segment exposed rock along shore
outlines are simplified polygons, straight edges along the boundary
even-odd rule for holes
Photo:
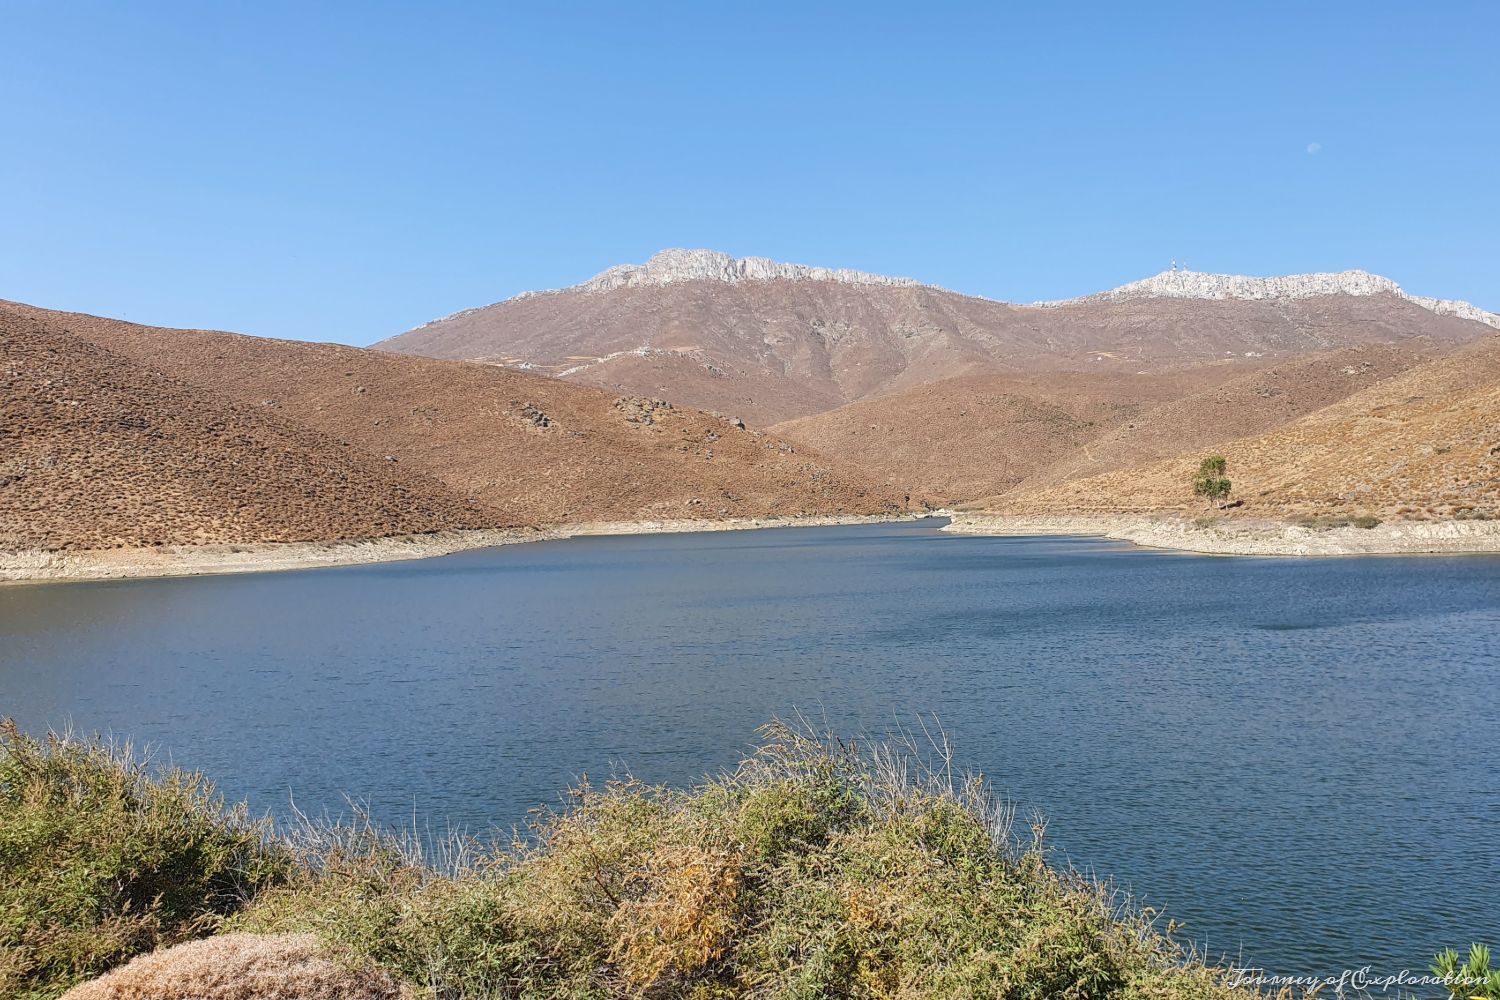
[[[1203,527],[1184,517],[1161,515],[1098,514],[1008,515],[977,512],[954,512],[945,531],[965,534],[1007,536],[1100,536],[1148,547],[1207,554],[1285,556],[1331,556],[1365,554],[1500,553],[1500,521],[1395,522],[1379,524],[1374,527],[1313,527],[1284,522],[1217,519]]]
[[[728,519],[719,521],[667,520],[585,522],[540,529],[482,529],[343,541],[209,545],[176,545],[147,548],[53,551],[34,550],[0,551],[0,584],[168,577],[282,571],[431,558],[471,549],[583,536],[702,532],[781,527],[808,527],[918,520],[931,515],[917,514],[884,515],[818,515],[801,517]]]
[[[718,521],[662,520],[581,523],[541,529],[485,529],[342,541],[224,545],[187,545],[101,550],[0,552],[0,584],[168,577],[282,571],[432,558],[470,549],[587,536],[679,533],[883,523],[946,517],[952,522],[940,530],[963,534],[1003,536],[1101,536],[1149,547],[1198,553],[1276,556],[1332,556],[1362,554],[1500,553],[1500,522],[1397,522],[1366,529],[1354,527],[1318,528],[1280,522],[1225,520],[1203,527],[1177,516],[1108,514],[1009,515],[956,511],[935,511],[929,514],[851,515],[734,519]]]

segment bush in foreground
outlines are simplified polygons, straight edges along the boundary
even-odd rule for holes
[[[530,833],[497,845],[453,839],[437,854],[367,823],[306,827],[276,839],[240,807],[226,808],[199,776],[152,768],[123,748],[60,737],[32,741],[7,723],[0,730],[0,997],[54,1000],[77,983],[123,964],[111,975],[76,988],[74,999],[270,1000],[330,990],[383,999],[402,982],[402,994],[444,1000],[641,997],[665,1000],[864,998],[1208,998],[1253,995],[1229,988],[1225,973],[1187,957],[1144,916],[1123,908],[1096,884],[1046,865],[1038,832],[1018,842],[981,781],[956,777],[944,742],[923,761],[913,745],[859,747],[777,726],[734,772],[685,792],[625,780],[575,789],[566,809],[537,815]]]
[[[259,932],[306,932],[387,968],[436,998],[522,997],[801,998],[985,998],[1212,997],[1233,995],[1220,972],[1192,962],[1142,917],[1121,911],[1098,886],[1047,867],[1038,844],[1018,845],[980,782],[955,780],[944,756],[932,769],[885,748],[860,749],[775,726],[760,750],[731,774],[686,793],[624,781],[575,789],[569,808],[537,817],[532,836],[496,848],[456,842],[442,865],[427,863],[413,847],[367,826],[315,831],[302,838],[303,874],[288,886],[267,890],[235,924]]]
[[[156,769],[124,747],[54,735],[40,741],[25,735],[9,720],[0,722],[0,996],[17,1000],[50,1000],[75,983],[93,977],[142,952],[209,933],[259,891],[290,874],[290,854],[267,844],[267,827],[249,820],[244,807],[226,808],[203,777],[173,769]]]

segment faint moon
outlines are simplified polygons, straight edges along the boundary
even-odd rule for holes
[[[1322,144],[1318,142],[1311,142],[1306,147],[1306,152],[1310,155],[1316,155],[1320,153],[1322,149]]]

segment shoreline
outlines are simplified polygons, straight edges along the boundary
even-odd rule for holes
[[[190,545],[70,551],[28,550],[0,551],[0,586],[15,585],[278,572],[428,559],[474,549],[582,537],[685,533],[906,522],[947,517],[951,522],[939,530],[959,534],[1006,537],[1047,536],[1101,537],[1156,549],[1215,555],[1298,556],[1500,553],[1500,522],[1393,522],[1367,529],[1354,527],[1317,528],[1270,520],[1227,520],[1201,527],[1181,517],[1164,514],[1084,514],[1016,515],[938,510],[925,513],[744,518],[710,521],[679,519],[580,522],[540,528],[501,528],[335,541]]]
[[[1390,522],[1366,529],[1352,526],[1320,528],[1268,520],[1223,520],[1201,527],[1184,518],[1163,514],[1087,514],[1013,515],[950,511],[951,523],[940,530],[960,534],[1002,536],[1094,536],[1129,542],[1143,547],[1213,555],[1306,556],[1477,554],[1500,553],[1500,521]]]
[[[936,514],[823,515],[780,518],[739,518],[711,521],[679,519],[580,522],[540,528],[503,528],[330,541],[187,545],[96,550],[28,550],[0,551],[0,586],[33,584],[274,572],[426,559],[479,548],[590,536],[660,534],[905,522],[938,516]]]

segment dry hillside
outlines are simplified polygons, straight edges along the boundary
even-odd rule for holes
[[[485,365],[437,361],[361,349],[254,338],[216,332],[161,329],[11,304],[0,307],[0,313],[62,328],[112,355],[156,368],[178,381],[341,444],[379,467],[400,470],[409,478],[442,484],[455,500],[492,512],[490,522],[505,525],[541,525],[573,521],[777,516],[888,512],[904,505],[904,491],[873,485],[864,473],[842,461],[827,459],[722,417]]]
[[[1481,321],[1435,311],[1395,291],[1366,294],[1312,294],[1288,298],[1095,297],[1051,305],[1022,306],[982,299],[912,282],[859,275],[839,279],[811,269],[804,277],[777,277],[798,266],[757,262],[770,277],[733,277],[738,261],[704,251],[668,251],[637,268],[615,269],[574,288],[525,295],[437,320],[376,345],[400,353],[522,367],[623,393],[666,395],[681,403],[737,414],[754,424],[769,425],[963,374],[978,364],[1015,374],[1061,371],[1132,372],[1239,358],[1281,358],[1363,344],[1390,344],[1422,338],[1455,344],[1494,332]],[[1286,280],[1316,291],[1318,275]],[[732,277],[704,277],[727,267]]]
[[[1414,347],[1377,345],[1349,348],[1287,360],[1219,382],[1135,415],[1109,429],[1055,463],[1036,472],[1017,485],[1020,492],[1137,465],[1270,430],[1325,407],[1434,357],[1437,352]]]
[[[1059,373],[1022,377],[980,371],[773,426],[773,431],[832,455],[848,458],[895,481],[908,482],[946,504],[1017,490],[1026,490],[1125,467],[1267,430],[1315,411],[1433,356],[1431,350],[1370,345],[1311,355],[1275,363],[1244,361],[1134,374]]]
[[[1056,464],[1108,431],[1170,400],[1235,377],[1253,365],[1246,361],[1237,365],[1221,364],[1160,373],[1065,373],[1019,376],[982,370],[772,426],[771,431],[835,456],[845,457],[896,482],[907,482],[946,505],[1006,491],[1037,471]]]
[[[226,543],[334,539],[476,527],[496,522],[497,514],[469,503],[435,481],[281,417],[271,409],[235,401],[109,351],[40,318],[0,308],[0,548],[101,548],[179,543]]]
[[[1269,517],[1373,515],[1382,518],[1492,518],[1500,515],[1500,338],[1491,337],[1443,357],[1418,365],[1280,428],[1216,445],[1213,450],[1226,456],[1240,515]],[[1166,460],[988,500],[979,506],[1008,513],[1125,512],[1202,509],[1188,486],[1202,450],[1194,450]]]

